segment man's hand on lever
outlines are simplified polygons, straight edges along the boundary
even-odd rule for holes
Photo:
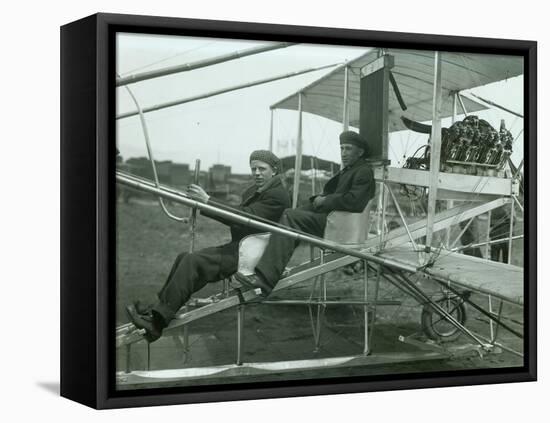
[[[190,184],[187,190],[188,195],[194,199],[194,200],[199,201],[203,203],[207,203],[210,197],[203,188],[198,185],[194,184]]]

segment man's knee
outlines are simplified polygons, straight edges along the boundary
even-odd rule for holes
[[[302,211],[298,209],[285,209],[281,217],[280,222],[280,223],[284,224],[288,226],[294,226],[293,224],[296,220],[301,215]]]

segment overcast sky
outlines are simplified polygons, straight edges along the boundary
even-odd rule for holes
[[[215,163],[221,163],[232,166],[234,172],[248,173],[248,156],[253,149],[268,149],[270,124],[270,106],[330,71],[326,69],[308,74],[237,91],[145,114],[155,159],[193,164],[199,158],[203,170]],[[349,61],[366,52],[366,48],[306,45],[302,44],[268,52],[208,67],[128,85],[142,108],[272,76],[324,65]],[[209,58],[266,44],[262,42],[186,37],[119,34],[117,40],[117,71],[121,76]],[[305,113],[303,121],[303,153],[339,162],[338,135],[342,128],[342,124]],[[523,78],[521,76],[469,91],[523,114]],[[147,156],[142,128],[138,116],[117,120],[117,143],[123,158]],[[297,132],[297,112],[278,110],[274,114],[274,151],[281,157],[292,153]],[[411,154],[427,140],[427,136],[403,130],[390,136],[390,157],[393,165],[401,166],[404,157]],[[523,156],[523,119],[502,111],[491,109],[476,114],[498,128],[501,119],[505,119],[507,126],[518,139],[515,144],[513,158],[517,165]],[[125,88],[119,87],[117,91],[117,113],[136,110]],[[450,126],[450,119],[445,119],[442,126]]]

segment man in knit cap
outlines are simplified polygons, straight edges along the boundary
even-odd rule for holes
[[[145,329],[145,338],[151,343],[161,336],[162,331],[174,317],[176,313],[189,299],[193,293],[198,291],[210,282],[215,282],[230,276],[237,271],[239,241],[246,236],[259,232],[255,229],[239,225],[204,211],[200,213],[230,226],[231,242],[220,246],[207,248],[191,253],[183,253],[177,256],[165,284],[158,294],[159,301],[150,310],[141,310],[137,303],[126,307],[129,318],[138,328]],[[251,153],[249,161],[254,184],[244,191],[241,204],[236,208],[243,212],[276,222],[280,219],[282,212],[290,206],[290,197],[280,175],[280,161],[271,151],[258,150]],[[223,208],[224,204],[211,200],[209,195],[198,185],[190,185],[187,193],[197,201]]]
[[[328,214],[333,211],[362,212],[370,199],[374,197],[375,187],[375,182],[372,169],[368,163],[364,160],[368,154],[366,141],[358,134],[352,131],[346,131],[340,134],[340,149],[343,168],[326,183],[322,194],[310,198],[307,204],[298,208],[285,210],[280,220],[281,224],[319,237],[323,236]],[[241,284],[250,288],[261,287],[264,296],[269,294],[279,280],[296,247],[299,243],[292,238],[276,234],[272,234],[268,245],[255,269],[256,273],[252,275],[246,275],[236,272],[235,277]]]

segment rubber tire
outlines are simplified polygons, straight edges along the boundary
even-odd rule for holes
[[[433,308],[430,304],[426,304],[423,308],[421,318],[421,324],[424,334],[429,338],[435,341],[442,342],[451,342],[457,339],[462,333],[459,329],[453,326],[445,320],[446,325],[452,326],[449,331],[444,332],[434,327],[434,320],[439,321],[443,319]],[[464,301],[460,297],[456,297],[449,300],[446,298],[441,298],[434,301],[448,311],[446,306],[450,300],[451,309],[455,309],[452,314],[458,322],[463,325],[466,323],[467,317],[466,309]]]

